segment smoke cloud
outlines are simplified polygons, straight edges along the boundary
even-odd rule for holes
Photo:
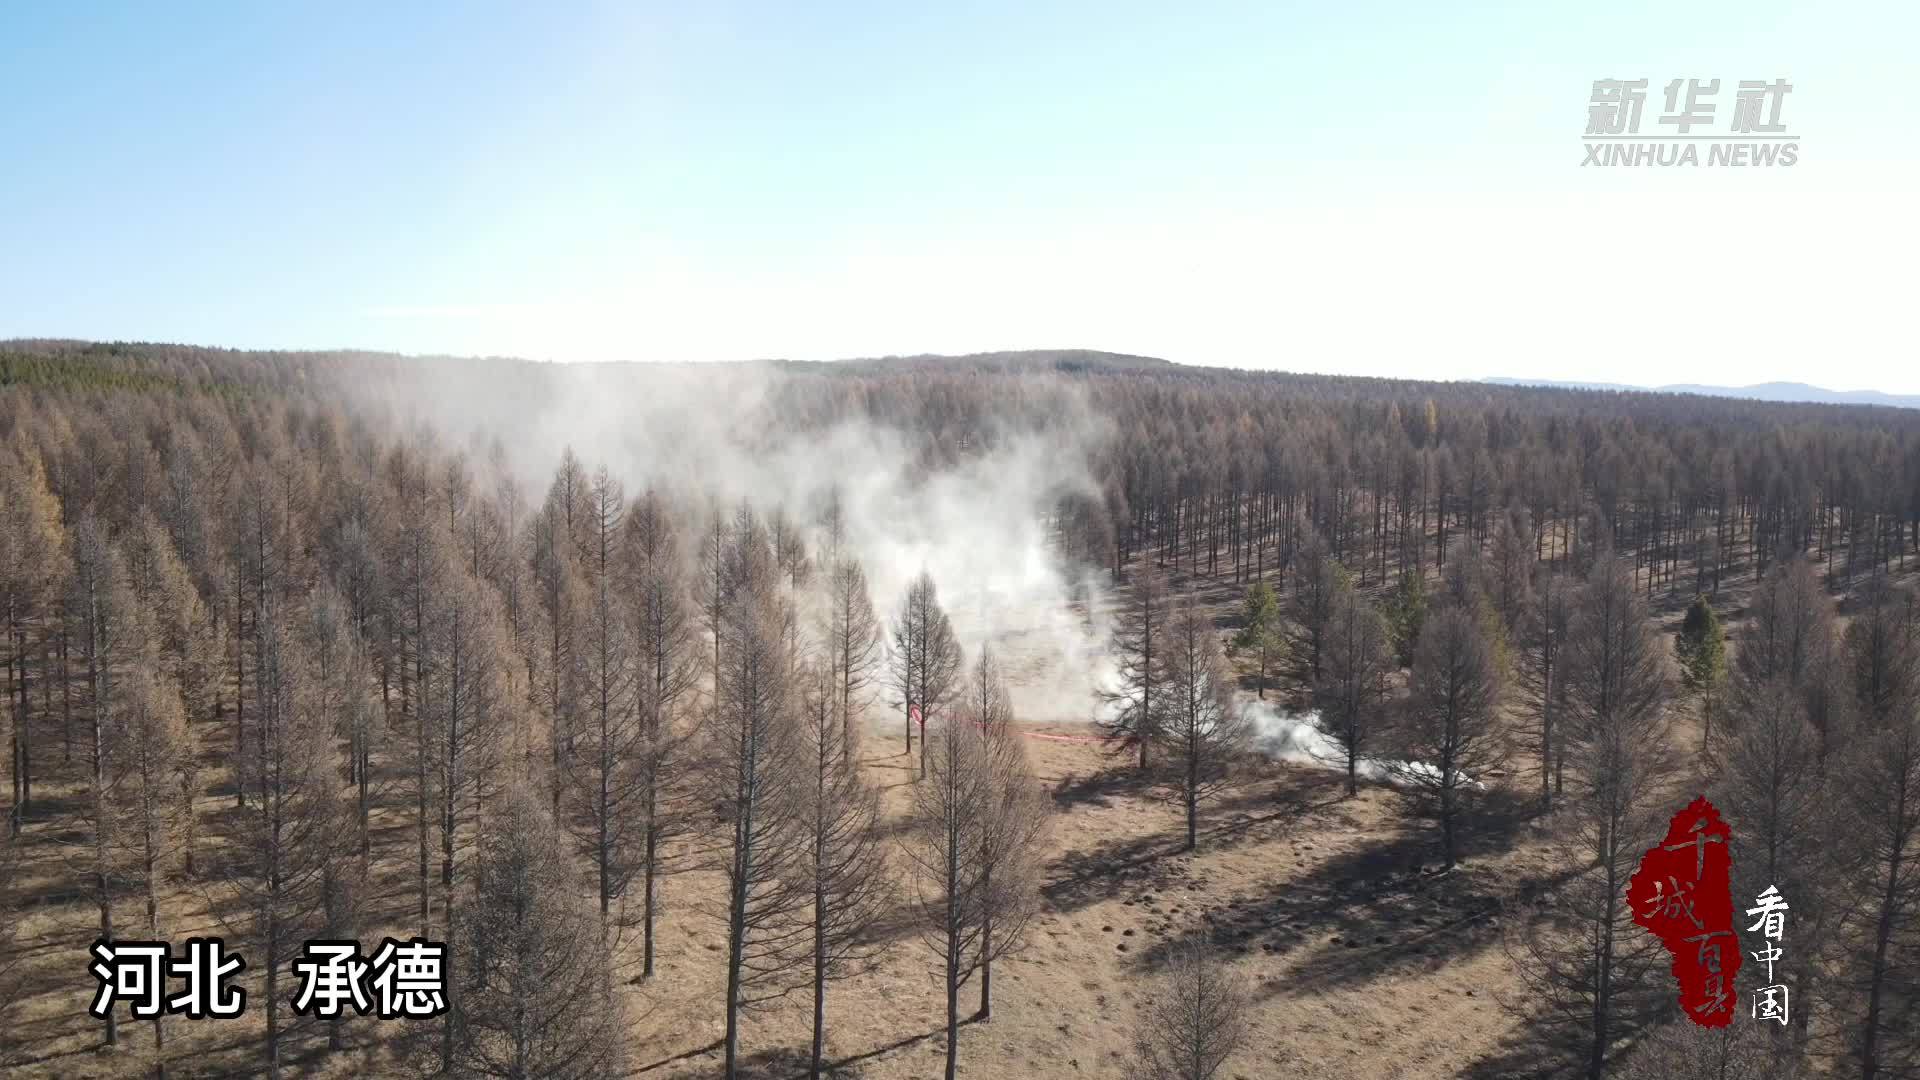
[[[782,380],[835,378],[769,364],[541,364],[500,361],[423,360],[407,364],[389,380],[343,388],[356,403],[410,429],[426,428],[467,453],[480,476],[497,439],[504,466],[534,506],[544,497],[554,469],[569,446],[590,470],[604,463],[634,496],[651,485],[698,511],[748,501],[763,515],[781,510],[819,546],[819,513],[832,496],[841,501],[847,550],[863,562],[878,614],[890,622],[913,576],[930,572],[969,661],[986,642],[1002,662],[1019,715],[1026,722],[1084,721],[1093,717],[1097,688],[1112,676],[1101,575],[1067,566],[1052,541],[1052,516],[1061,496],[1099,493],[1089,470],[1090,455],[1110,429],[1070,382],[1029,379],[1023,392],[1044,395],[1046,423],[1020,426],[1010,417],[987,419],[989,437],[952,465],[927,465],[921,434],[873,422],[848,420],[813,429],[782,413]]]
[[[1321,727],[1318,711],[1287,713],[1268,702],[1251,699],[1242,703],[1243,713],[1253,729],[1255,750],[1274,760],[1343,771],[1347,768],[1344,748]],[[1438,767],[1428,763],[1363,756],[1355,766],[1358,777],[1373,782],[1404,787],[1414,775],[1437,779],[1440,774]],[[1485,790],[1483,784],[1465,776],[1466,785],[1476,790]]]

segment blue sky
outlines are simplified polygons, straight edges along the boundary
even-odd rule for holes
[[[74,336],[262,347],[356,347],[579,359],[724,359],[1083,346],[1242,366],[1455,378],[1502,374],[1638,382],[1795,380],[1920,392],[1906,311],[1915,285],[1914,6],[1894,4],[1268,4],[693,5],[7,5],[0,8],[0,237],[0,336]],[[1800,138],[1801,164],[1773,169],[1582,169],[1580,138],[1593,79],[1648,77],[1647,125],[1671,77],[1721,78],[1721,125],[1738,79],[1792,80],[1783,119]]]

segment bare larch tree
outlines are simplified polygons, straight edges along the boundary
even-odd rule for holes
[[[907,751],[911,753],[913,741],[913,710],[918,707],[923,727],[930,727],[953,695],[962,672],[961,651],[930,574],[924,570],[910,583],[901,612],[893,622],[890,677],[905,719]],[[923,745],[920,764],[922,774],[926,769],[926,753]]]
[[[990,800],[991,773],[983,731],[969,722],[948,726],[929,757],[927,775],[912,790],[912,827],[903,839],[904,854],[915,872],[916,902],[923,940],[938,958],[945,994],[946,1080],[953,1080],[957,1072],[958,994],[973,970],[984,921],[983,885],[971,859],[982,843],[980,833],[985,827],[984,808]]]
[[[85,671],[85,701],[91,729],[90,780],[84,812],[90,826],[91,840],[86,871],[99,915],[100,938],[113,939],[113,904],[120,874],[119,862],[124,845],[117,828],[121,821],[115,805],[115,781],[119,773],[114,725],[122,706],[121,678],[131,650],[134,616],[123,568],[96,518],[83,516],[71,533],[71,573],[65,613]],[[103,1019],[106,1045],[117,1044],[116,1019],[110,1011]]]
[[[432,818],[439,849],[441,912],[446,938],[456,938],[465,931],[457,925],[460,889],[475,834],[480,830],[484,792],[498,760],[507,696],[503,679],[508,661],[495,595],[460,566],[452,566],[436,599],[429,629],[435,666],[426,673],[426,729],[432,760],[430,775]],[[451,1069],[459,1010],[458,987],[454,986],[442,1022],[441,1069]]]
[[[1128,1076],[1133,1080],[1212,1080],[1247,1042],[1250,999],[1244,978],[1197,942],[1173,947],[1151,991],[1139,1009]]]
[[[1317,686],[1322,676],[1327,629],[1341,588],[1351,584],[1349,573],[1327,550],[1317,532],[1309,530],[1298,554],[1299,565],[1288,605],[1288,656],[1293,666],[1294,677],[1301,686],[1309,690]]]
[[[946,1000],[946,1076],[951,1080],[957,1072],[960,991],[976,972],[990,972],[991,961],[1018,948],[1037,901],[1037,836],[1045,826],[1044,797],[1028,770],[1020,734],[1015,730],[1002,683],[990,659],[971,676],[965,704],[931,742],[926,777],[915,787],[909,826],[902,845],[915,876],[916,906],[924,941],[939,959]],[[981,1017],[990,1016],[990,996],[983,996]],[[976,696],[989,707],[983,715],[971,702]]]
[[[196,717],[210,720],[219,666],[217,634],[185,564],[179,559],[168,533],[151,514],[143,513],[130,532],[123,550],[129,583],[141,621],[141,648],[149,651],[157,674],[178,699],[182,710],[181,746],[174,760],[181,799],[189,810],[198,791],[198,748],[191,725]],[[190,812],[183,814],[180,850],[187,875],[194,873],[195,816]]]
[[[641,878],[642,978],[654,975],[656,919],[660,879],[675,866],[665,855],[666,844],[687,829],[691,794],[681,769],[692,764],[686,721],[696,689],[700,659],[698,632],[690,603],[679,535],[662,497],[650,489],[627,514],[624,529],[625,598],[636,660],[634,691],[638,738],[635,748],[639,840],[638,871]]]
[[[1177,776],[1186,825],[1185,851],[1196,848],[1199,806],[1226,785],[1233,763],[1250,748],[1250,726],[1233,701],[1233,684],[1212,619],[1191,592],[1175,606],[1160,653],[1162,690],[1166,706],[1158,737]]]
[[[829,608],[826,641],[829,669],[838,682],[837,712],[844,725],[843,752],[856,760],[865,726],[864,717],[870,690],[884,656],[881,625],[874,610],[864,570],[858,559],[843,556],[832,563],[828,600]]]
[[[1471,609],[1450,601],[1428,619],[1418,643],[1408,691],[1394,740],[1396,756],[1390,768],[1416,806],[1439,822],[1444,869],[1453,870],[1458,858],[1458,835],[1466,803],[1476,789],[1476,778],[1498,768],[1504,759],[1499,710],[1503,679],[1483,620]]]
[[[954,722],[978,727],[983,739],[988,774],[987,813],[973,857],[981,881],[980,996],[976,1019],[991,1019],[992,961],[1019,949],[1024,943],[1027,925],[1037,911],[1040,847],[1050,821],[1043,791],[1031,773],[1024,736],[1018,728],[1009,695],[994,652],[983,642],[978,658],[966,681]]]
[[[1557,724],[1564,698],[1564,673],[1561,669],[1562,652],[1573,614],[1574,583],[1566,574],[1542,566],[1517,633],[1516,686],[1520,698],[1535,720],[1526,740],[1539,756],[1541,807],[1549,810],[1564,785],[1564,757]]]
[[[313,699],[310,659],[278,596],[270,593],[253,615],[256,638],[256,746],[242,761],[242,775],[258,798],[239,816],[235,839],[243,855],[229,879],[248,917],[248,934],[260,947],[265,996],[267,1074],[277,1078],[281,1067],[280,976],[302,941],[314,935],[324,911],[324,877],[328,865],[338,854],[332,841],[338,829],[337,775],[329,726]]]
[[[141,926],[147,940],[165,940],[160,913],[160,895],[175,883],[185,819],[190,813],[179,778],[188,753],[184,713],[177,692],[161,672],[153,647],[138,645],[121,679],[111,725],[113,748],[109,755],[108,812],[118,819],[108,833],[120,849],[112,857],[145,905]],[[153,1017],[155,1077],[165,1077],[163,1016]]]
[[[624,1074],[625,1023],[619,1000],[612,990],[610,964],[593,906],[576,890],[576,869],[567,857],[568,843],[539,796],[517,782],[502,792],[497,816],[481,837],[472,890],[462,922],[467,931],[451,942],[451,977],[461,980],[462,1015],[456,1070],[461,1074],[513,1080],[607,1080]]]
[[[826,1034],[827,984],[868,970],[880,947],[868,933],[893,902],[879,827],[881,812],[879,789],[864,778],[845,744],[847,727],[838,713],[843,687],[833,665],[816,663],[803,672],[799,742],[805,773],[799,793],[800,824],[807,851],[801,866],[811,905],[811,963],[813,1022],[809,1070],[814,1078],[821,1076]]]
[[[642,840],[638,810],[646,795],[640,765],[645,734],[636,712],[637,662],[628,611],[620,596],[620,536],[626,510],[623,488],[601,465],[583,494],[579,517],[587,548],[580,559],[586,596],[580,622],[581,718],[575,733],[576,759],[565,769],[562,781],[561,820],[576,833],[576,842],[594,869],[602,929],[612,944],[614,902],[623,897],[638,865],[634,849]]]
[[[1117,674],[1114,685],[1101,689],[1101,696],[1111,715],[1100,724],[1118,751],[1134,750],[1140,770],[1149,767],[1149,752],[1162,723],[1165,704],[1160,679],[1160,656],[1170,612],[1166,578],[1145,560],[1129,571],[1129,580],[1120,597],[1120,607],[1116,613],[1111,645],[1116,660]]]
[[[1920,1040],[1912,1020],[1919,995],[1912,973],[1920,963],[1920,770],[1920,704],[1911,700],[1887,711],[1885,721],[1863,725],[1842,765],[1847,781],[1839,787],[1844,866],[1848,866],[1845,940],[1849,957],[1849,1010],[1858,1020],[1847,1051],[1864,1080],[1911,1075],[1920,1061]]]
[[[1652,1019],[1667,999],[1655,978],[1666,970],[1666,954],[1659,941],[1633,924],[1625,896],[1626,884],[1642,853],[1662,836],[1666,817],[1660,797],[1670,770],[1666,711],[1671,692],[1667,657],[1629,567],[1604,548],[1595,553],[1591,579],[1578,596],[1563,656],[1565,679],[1564,745],[1573,776],[1562,825],[1566,860],[1582,871],[1558,889],[1537,916],[1523,920],[1509,942],[1526,994],[1518,1006],[1545,1010],[1535,1021],[1583,1061],[1589,1080],[1600,1080],[1615,1042]]]
[[[580,479],[563,467],[553,483],[531,530],[534,580],[539,594],[543,647],[540,659],[540,698],[549,728],[550,784],[552,804],[558,810],[578,717],[581,684],[578,636],[581,610],[587,602],[579,568],[580,548],[574,541],[572,517],[578,510]]]
[[[727,937],[725,1076],[737,1077],[740,1011],[788,992],[805,963],[809,925],[803,910],[810,899],[799,870],[807,852],[797,809],[804,773],[797,713],[799,708],[792,614],[764,528],[745,511],[737,519],[728,560],[729,596],[721,625],[719,695],[707,719],[706,760],[713,773],[712,790],[724,793],[722,819],[730,838],[721,847],[727,899],[723,911]]]
[[[1806,719],[1818,736],[1815,756],[1823,761],[1827,753],[1841,742],[1851,709],[1834,607],[1817,581],[1813,567],[1804,559],[1791,559],[1772,570],[1756,589],[1734,652],[1725,735],[1734,735],[1742,717],[1755,708],[1755,699],[1769,692],[1768,684],[1778,682],[1801,696]]]
[[[308,600],[306,641],[311,654],[317,703],[336,739],[345,743],[349,779],[354,789],[354,827],[361,858],[371,858],[371,770],[375,704],[371,698],[371,674],[366,648],[355,629],[346,600],[331,587],[321,587]]]
[[[1804,697],[1782,678],[1746,693],[1747,710],[1733,734],[1716,738],[1720,775],[1713,789],[1715,802],[1731,826],[1732,885],[1736,901],[1754,897],[1771,884],[1792,898],[1795,946],[1778,977],[1791,980],[1797,1033],[1805,1037],[1797,1022],[1819,1006],[1808,993],[1818,959],[1830,936],[1836,881],[1846,869],[1834,860],[1839,849],[1830,781],[1818,770],[1818,737],[1806,719]]]
[[[1356,796],[1359,766],[1380,730],[1386,695],[1386,676],[1391,666],[1391,649],[1386,626],[1378,611],[1360,594],[1337,576],[1332,585],[1333,601],[1323,635],[1320,678],[1312,687],[1314,703],[1320,711],[1321,725],[1339,746],[1347,774],[1347,795]]]

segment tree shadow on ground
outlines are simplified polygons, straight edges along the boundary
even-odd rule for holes
[[[1580,1074],[1563,1038],[1544,1024],[1525,1023],[1502,1038],[1498,1045],[1462,1070],[1459,1075],[1462,1080],[1551,1080]]]
[[[1203,844],[1210,845],[1273,838],[1273,825],[1295,823],[1313,813],[1334,808],[1346,800],[1343,777],[1328,770],[1284,768],[1271,778],[1261,778],[1242,784],[1229,794],[1215,799],[1208,805],[1207,814],[1218,823],[1203,831]]]
[[[46,793],[44,787],[35,791],[31,802],[21,808],[21,824],[24,831],[37,826],[48,827],[76,818],[89,808],[91,800],[87,791],[83,789],[55,794]]]
[[[753,1080],[801,1080],[809,1075],[810,1057],[805,1047],[775,1047],[756,1050],[742,1055],[739,1062],[741,1076]],[[861,1066],[899,1051],[924,1043],[944,1049],[945,1026],[907,1036],[863,1052],[839,1057],[828,1057],[822,1064],[823,1075],[852,1080],[862,1075]],[[725,1048],[723,1039],[652,1062],[633,1070],[636,1076],[709,1055],[717,1055]],[[977,1022],[973,1017],[960,1020],[960,1027],[965,1028]]]
[[[1264,842],[1307,817],[1340,801],[1320,775],[1291,769],[1274,781],[1252,783],[1204,808],[1197,850],[1186,851],[1181,828],[1116,839],[1089,851],[1067,851],[1047,868],[1048,878],[1041,891],[1046,906],[1057,914],[1077,910],[1135,889],[1198,888],[1192,857],[1245,844]],[[1130,770],[1107,770],[1079,783],[1080,788],[1102,793],[1097,798],[1079,791],[1055,793],[1056,803],[1106,805],[1108,795],[1123,793],[1135,798],[1154,798],[1155,776]]]
[[[714,1042],[647,1063],[632,1070],[635,1075],[644,1074],[708,1054],[718,1052],[724,1048],[724,1040],[715,1040]]]
[[[1065,811],[1082,806],[1110,807],[1116,797],[1153,798],[1155,790],[1168,779],[1157,769],[1139,769],[1136,764],[1116,764],[1088,774],[1069,773],[1055,785],[1051,794],[1057,810]]]
[[[1175,932],[1170,926],[1159,927],[1159,939],[1141,953],[1138,963],[1158,967],[1177,946],[1205,942],[1231,956],[1261,953],[1297,959],[1287,979],[1268,982],[1259,991],[1265,997],[1310,995],[1407,971],[1433,968],[1470,958],[1497,944],[1500,915],[1515,898],[1533,895],[1542,884],[1529,876],[1518,879],[1476,862],[1512,848],[1537,815],[1528,799],[1503,795],[1490,798],[1462,843],[1462,866],[1442,873],[1434,829],[1405,826],[1386,839],[1326,858],[1283,884],[1229,898],[1201,912],[1199,921]],[[1293,852],[1301,866],[1307,866],[1308,840]]]
[[[319,1071],[336,1055],[362,1048],[383,1054],[392,1073],[405,1071],[414,1075],[426,1075],[438,1072],[442,1023],[441,1019],[392,1021],[371,1017],[349,1017],[342,1028],[342,1050],[330,1051],[327,1044],[328,1024],[326,1018],[295,1016],[284,1002],[281,1011],[281,1062]],[[258,1075],[265,1052],[264,1035],[251,1042],[254,1060],[235,1075]]]
[[[1068,851],[1048,867],[1049,877],[1040,889],[1045,907],[1056,913],[1074,911],[1116,896],[1144,880],[1151,885],[1170,887],[1174,879],[1190,869],[1191,860],[1179,858],[1186,854],[1179,839],[1170,834],[1153,834],[1109,843],[1092,852]]]

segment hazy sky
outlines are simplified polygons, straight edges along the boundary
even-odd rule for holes
[[[1920,393],[1911,317],[1920,219],[1914,100],[1920,4],[1886,3],[1434,3],[1044,4],[380,4],[136,5],[12,3],[0,7],[0,336],[122,338],[255,347],[357,347],[580,359],[806,358],[1039,347],[1089,347],[1240,366],[1453,378],[1499,374],[1631,382],[1800,380]],[[1794,168],[1583,168],[1581,138],[1593,79],[1649,78],[1642,133],[1654,132],[1670,78],[1722,79],[1714,130],[1724,132],[1739,79],[1791,80],[1781,120],[1802,139]]]

